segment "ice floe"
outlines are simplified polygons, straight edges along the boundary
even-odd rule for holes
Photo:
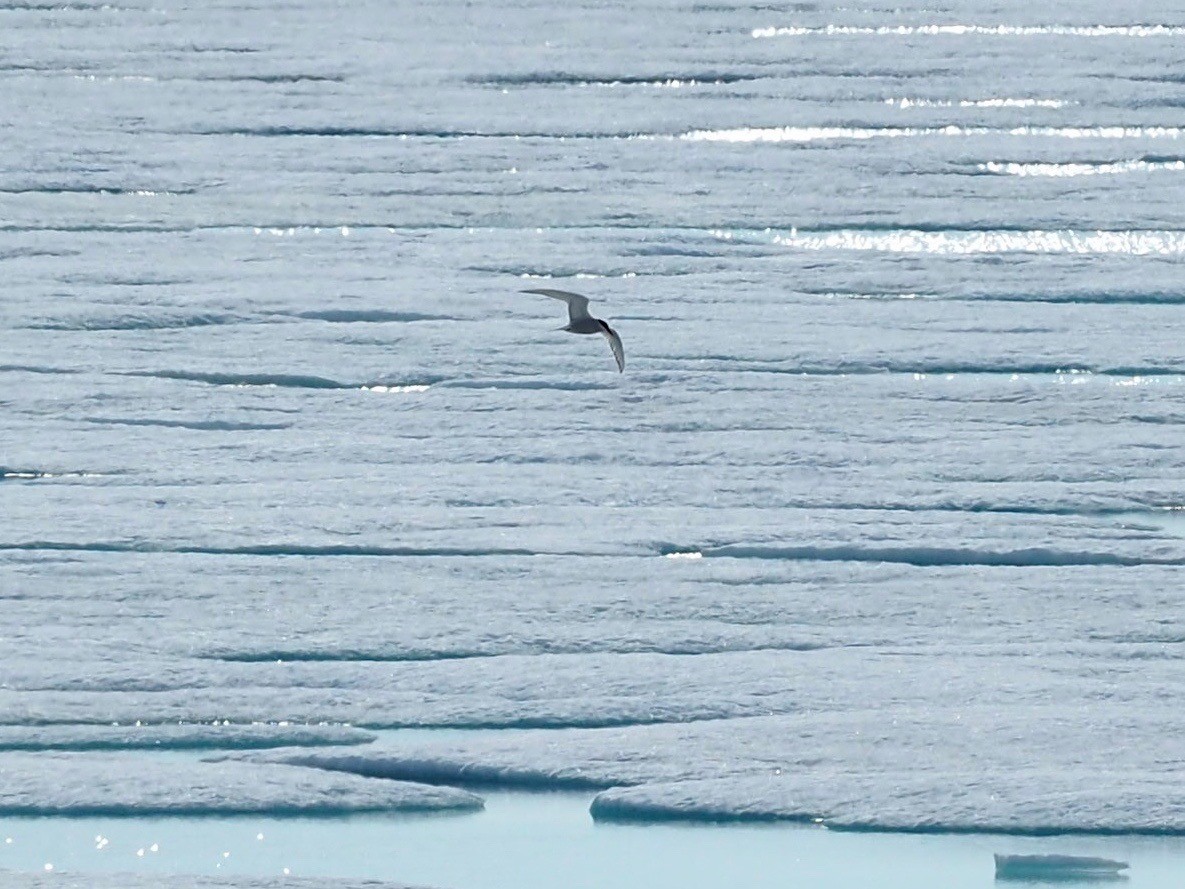
[[[454,736],[431,746],[386,744],[349,751],[272,752],[236,755],[251,762],[279,762],[390,779],[447,784],[545,789],[603,788],[592,803],[593,817],[606,820],[784,820],[824,824],[835,829],[928,832],[991,832],[1039,835],[1059,833],[1185,833],[1185,797],[1171,779],[1174,742],[1164,731],[1185,721],[1165,713],[1133,724],[1122,705],[1098,705],[1091,711],[1050,702],[1025,705],[1033,721],[1021,730],[1003,701],[969,702],[937,709],[909,706],[889,700],[860,712],[834,712],[818,706],[785,716],[626,728],[482,734],[467,742]],[[1157,738],[1144,749],[1115,757],[1113,744],[1121,737]],[[1033,764],[1030,749],[1058,749],[1058,763]]]
[[[273,814],[336,815],[359,812],[474,810],[482,807],[481,798],[461,790],[395,781],[372,781],[357,776],[283,766],[173,759],[132,758],[105,753],[0,752],[0,815],[180,815]]]
[[[216,721],[202,724],[137,724],[125,725],[61,724],[36,726],[24,725],[0,725],[0,751],[34,750],[152,750],[161,751],[258,748],[309,745],[366,744],[376,739],[374,734],[346,726],[278,724],[236,724]]]

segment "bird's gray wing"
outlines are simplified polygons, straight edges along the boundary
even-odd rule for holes
[[[602,321],[600,322],[601,331],[608,341],[620,372],[624,372],[625,361],[624,348],[621,340],[617,333],[606,323]]]
[[[582,295],[566,291],[553,289],[528,289],[521,292],[542,295],[565,301],[568,307],[570,323],[585,320],[592,320],[588,310],[589,299]]]

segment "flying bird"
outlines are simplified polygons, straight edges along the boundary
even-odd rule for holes
[[[625,363],[624,349],[620,337],[606,322],[590,315],[588,311],[589,298],[575,293],[552,289],[529,289],[521,292],[543,295],[566,302],[568,307],[569,321],[568,325],[560,329],[569,332],[581,334],[594,334],[599,333],[606,337],[617,364],[619,372],[623,372]]]

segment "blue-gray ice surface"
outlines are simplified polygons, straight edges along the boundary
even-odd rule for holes
[[[374,734],[342,725],[238,724],[224,722],[195,725],[182,723],[113,725],[66,723],[46,725],[0,725],[0,751],[32,750],[160,750],[164,751],[285,747],[292,745],[333,745],[370,743],[377,738]]]
[[[358,812],[471,810],[481,808],[481,798],[459,789],[393,781],[368,781],[352,775],[278,765],[256,766],[234,761],[194,762],[101,754],[19,752],[0,756],[3,781],[0,791],[0,815],[223,815],[227,814],[340,815]]]
[[[455,784],[596,788],[596,818],[791,818],[856,829],[1185,832],[1182,569],[1185,565],[1185,97],[1180,76],[1185,10],[1155,2],[770,4],[516,1],[205,3],[85,0],[0,6],[0,812],[329,812],[479,805]],[[628,345],[631,367],[618,376],[600,341],[556,333],[554,311],[524,286],[586,292]],[[370,731],[407,728],[518,729],[500,734],[370,741]]]

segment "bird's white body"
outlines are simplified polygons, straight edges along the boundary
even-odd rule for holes
[[[608,341],[620,372],[624,371],[625,360],[623,347],[620,337],[605,321],[593,317],[588,311],[588,298],[582,295],[562,290],[541,288],[543,289],[529,289],[522,292],[542,295],[561,300],[567,303],[570,323],[561,330],[581,334],[602,334]]]

